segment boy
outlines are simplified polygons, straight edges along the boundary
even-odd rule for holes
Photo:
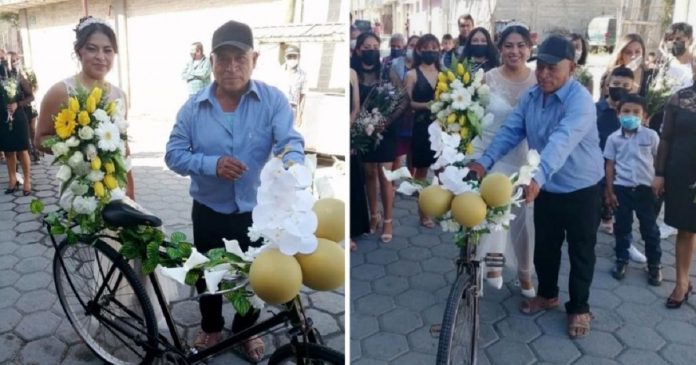
[[[632,239],[633,212],[635,211],[639,221],[641,235],[645,243],[648,265],[648,281],[650,285],[659,286],[662,280],[660,262],[661,258],[660,237],[659,229],[656,222],[657,218],[654,207],[656,198],[651,189],[651,183],[654,176],[654,159],[657,154],[659,138],[655,131],[642,125],[647,120],[647,108],[645,99],[637,95],[631,94],[624,97],[618,105],[618,114],[621,128],[608,137],[604,151],[606,162],[606,186],[605,195],[606,203],[615,210],[615,222],[614,227],[616,263],[611,275],[619,281],[624,278],[629,257],[629,249]]]
[[[449,68],[452,62],[452,58],[454,55],[454,40],[450,33],[443,35],[441,43],[442,47],[441,65],[445,68]]]

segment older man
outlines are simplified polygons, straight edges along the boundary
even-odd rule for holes
[[[293,115],[287,100],[280,90],[249,78],[257,62],[258,53],[254,51],[252,30],[245,24],[230,20],[214,32],[212,42],[212,70],[216,81],[188,100],[180,110],[166,149],[165,163],[174,171],[182,175],[191,176],[190,194],[193,199],[192,220],[195,247],[202,252],[224,246],[222,239],[237,239],[244,250],[255,245],[246,234],[252,222],[251,211],[255,205],[261,170],[272,153],[277,155],[285,151],[284,160],[303,163],[303,139],[293,128]],[[202,297],[199,304],[202,318],[201,328],[194,343],[197,348],[210,347],[219,341],[224,323],[222,312],[222,298],[219,294]],[[256,336],[245,342],[244,349],[249,360],[257,363],[263,356],[263,341]],[[258,310],[243,316],[236,314],[231,330],[236,333],[253,325],[258,318]],[[198,282],[199,291],[205,290],[205,283]]]
[[[194,42],[191,46],[190,54],[190,58],[182,72],[182,78],[187,84],[189,95],[193,95],[205,88],[210,84],[211,66],[207,57],[205,56],[202,43],[198,42]]]
[[[598,182],[603,178],[603,162],[596,125],[596,110],[591,96],[586,89],[572,77],[575,70],[573,46],[567,39],[557,36],[551,36],[541,44],[537,58],[536,76],[539,83],[523,94],[516,109],[511,114],[481,158],[468,166],[480,176],[526,137],[530,148],[539,151],[541,155],[540,168],[529,185],[524,188],[527,203],[534,201],[535,243],[534,262],[539,282],[538,296],[522,303],[519,309],[527,315],[558,306],[558,276],[560,265],[562,244],[567,238],[571,269],[569,277],[570,300],[565,305],[568,316],[568,333],[571,338],[583,337],[589,333],[591,318],[588,301],[595,261],[596,232],[599,224],[600,207]]]

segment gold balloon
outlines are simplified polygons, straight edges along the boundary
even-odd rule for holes
[[[282,304],[290,301],[299,294],[300,289],[302,282],[302,271],[300,266],[295,257],[286,255],[273,248],[264,251],[258,255],[251,265],[249,275],[249,281],[252,289],[261,299],[270,304]]]
[[[418,202],[423,213],[429,217],[438,218],[445,214],[449,209],[454,195],[449,191],[437,185],[432,185],[425,188],[420,192]]]
[[[478,194],[471,192],[465,192],[455,197],[452,202],[451,209],[454,219],[460,224],[468,228],[472,228],[482,223],[485,219],[487,211],[486,203],[483,200]]]
[[[493,173],[488,175],[482,180],[480,188],[480,193],[487,205],[494,208],[504,206],[509,204],[512,196],[513,186],[508,176],[501,173]]]
[[[320,199],[315,202],[313,209],[318,219],[318,224],[315,234],[318,238],[322,238],[337,242],[343,241],[345,238],[345,205],[343,201],[333,198],[323,198],[325,199]]]
[[[327,291],[336,289],[344,285],[345,274],[345,253],[341,246],[331,241],[319,237],[317,249],[312,253],[307,255],[299,254],[295,256],[302,270],[302,276],[304,285],[312,289],[322,291]]]

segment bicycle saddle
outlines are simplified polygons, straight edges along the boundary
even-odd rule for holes
[[[107,224],[118,227],[130,227],[140,225],[145,225],[154,227],[158,227],[162,225],[162,221],[158,217],[141,212],[132,206],[120,200],[115,200],[105,206],[102,212],[102,217]]]

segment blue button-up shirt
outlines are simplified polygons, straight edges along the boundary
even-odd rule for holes
[[[579,82],[571,78],[558,90],[552,94],[545,96],[539,86],[534,86],[522,95],[516,108],[511,112],[495,137],[478,162],[489,170],[495,162],[504,156],[526,137],[530,148],[539,151],[541,159],[540,168],[534,176],[535,180],[543,190],[553,193],[568,193],[597,184],[603,176],[603,166],[604,162],[600,148],[596,122],[596,110],[591,95]]]
[[[614,167],[615,171],[615,175],[614,184],[626,187],[635,187],[641,185],[650,186],[655,175],[654,170],[654,160],[657,155],[658,147],[660,139],[657,133],[652,129],[639,126],[635,133],[627,133],[622,129],[617,130],[608,137],[604,153],[606,159],[615,161]]]
[[[224,113],[215,95],[217,84],[213,83],[189,99],[181,108],[167,144],[165,160],[168,167],[177,173],[186,176],[191,176],[190,194],[193,199],[220,213],[227,214],[251,211],[256,204],[256,195],[260,182],[260,172],[272,153],[278,155],[288,148],[283,160],[304,163],[304,142],[302,137],[293,127],[293,115],[287,100],[281,91],[262,82],[252,80],[248,89],[243,95],[237,108],[233,113]],[[245,164],[248,169],[236,182],[217,178],[217,160],[223,156],[232,156]]]

